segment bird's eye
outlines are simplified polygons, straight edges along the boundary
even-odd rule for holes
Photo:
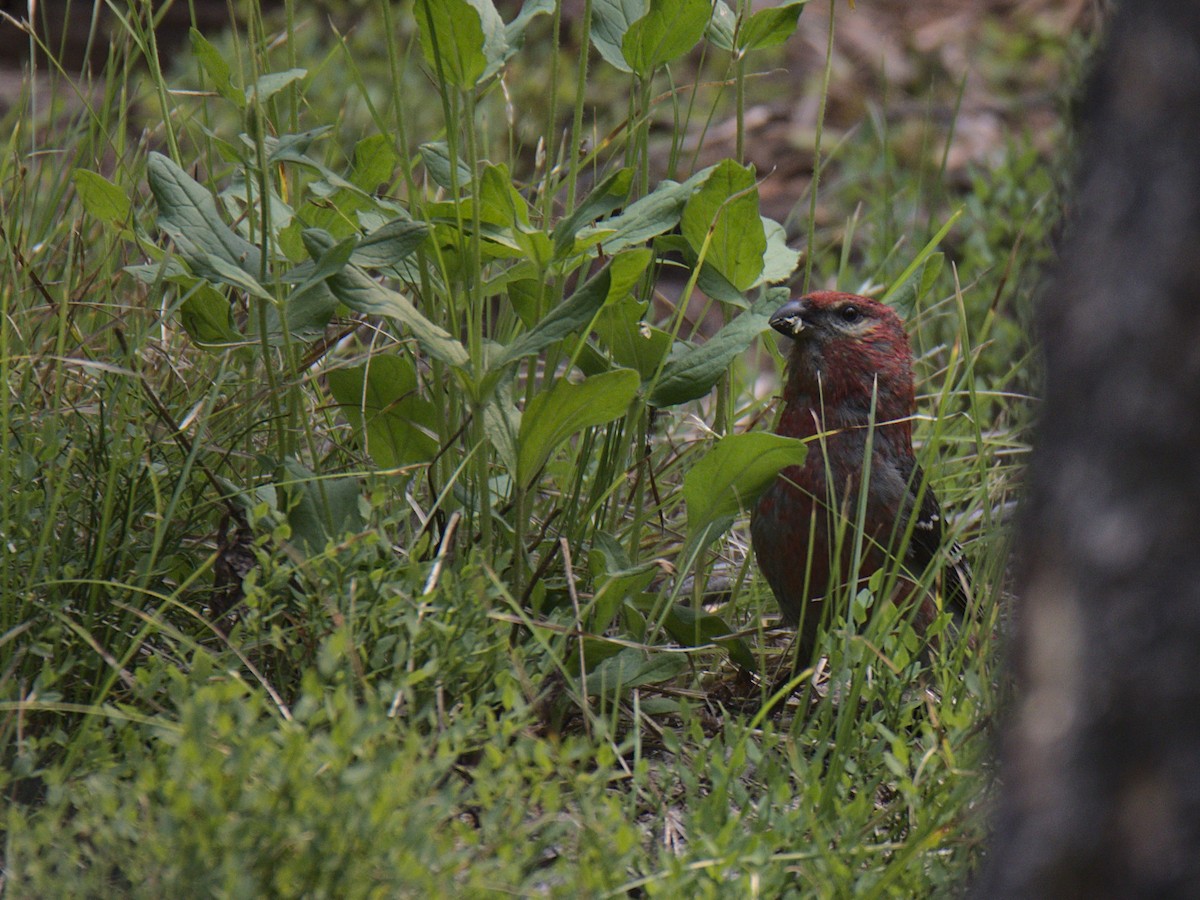
[[[853,324],[862,319],[863,315],[862,311],[857,306],[851,305],[843,307],[840,311],[840,315],[843,321],[849,324]]]

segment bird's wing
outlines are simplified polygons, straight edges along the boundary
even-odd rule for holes
[[[920,495],[919,511],[912,528],[912,534],[906,555],[906,562],[914,573],[921,573],[940,556],[944,560],[939,581],[944,606],[957,616],[965,616],[971,597],[972,574],[962,548],[956,541],[948,547],[944,545],[944,531],[941,507],[933,490],[926,482],[922,468],[914,460],[911,471],[907,473],[910,509]]]

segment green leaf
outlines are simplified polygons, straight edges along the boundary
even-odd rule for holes
[[[97,173],[88,170],[76,168],[72,174],[72,179],[81,201],[88,214],[101,221],[123,223],[129,219],[131,207],[129,199],[121,189]]]
[[[604,346],[608,348],[614,361],[620,366],[636,370],[644,381],[649,380],[659,369],[672,344],[672,335],[641,320],[648,307],[648,303],[637,301],[633,296],[627,296],[615,303],[605,307],[595,321],[594,329]]]
[[[751,15],[737,35],[737,46],[740,51],[745,52],[777,46],[786,42],[796,30],[800,13],[808,0],[787,0],[779,5],[763,9]]]
[[[603,58],[617,69],[626,72],[633,71],[624,56],[622,48],[624,38],[632,24],[645,14],[649,0],[594,0],[591,34],[591,41]]]
[[[765,8],[753,14],[739,27],[738,16],[724,0],[716,0],[706,34],[708,40],[721,49],[741,55],[754,50],[783,44],[795,31],[800,13],[807,0],[786,0],[777,6]]]
[[[676,677],[686,669],[687,661],[684,654],[659,651],[649,652],[634,648],[626,648],[612,657],[605,660],[586,676],[584,688],[589,695],[599,695],[614,696],[641,685],[663,683]]]
[[[710,175],[714,168],[710,167],[698,172],[681,184],[666,179],[658,185],[653,192],[631,204],[623,213],[583,229],[577,235],[580,244],[600,243],[606,252],[615,253],[634,244],[641,244],[676,227],[688,199]]]
[[[490,0],[417,0],[415,14],[419,28],[420,41],[426,60],[438,77],[461,89],[470,89],[499,69],[509,49],[503,22]]]
[[[627,293],[645,270],[652,258],[649,249],[637,249],[617,255],[599,272],[590,279],[569,298],[557,306],[535,327],[492,355],[489,361],[489,369],[496,370],[524,357],[535,354],[587,326],[606,303]]]
[[[418,152],[429,175],[437,185],[448,190],[453,190],[452,172],[448,145],[444,142],[429,142],[419,145]],[[473,174],[465,162],[459,159],[456,164],[457,183],[460,189],[470,185],[473,180]]]
[[[150,152],[147,161],[148,180],[159,209],[158,225],[174,242],[187,262],[204,264],[211,259],[220,260],[227,268],[238,269],[252,278],[258,276],[261,260],[260,250],[226,226],[211,194],[168,158],[156,152]]]
[[[201,346],[237,343],[244,340],[244,336],[238,333],[233,323],[230,302],[222,293],[203,282],[197,282],[196,287],[181,304],[179,315],[181,324],[191,339]]]
[[[350,258],[350,262],[367,269],[380,268],[391,266],[405,259],[413,253],[429,233],[429,228],[425,224],[402,219],[395,219],[374,230],[357,244]]]
[[[350,476],[320,477],[295,460],[284,460],[276,482],[281,508],[286,514],[292,529],[293,542],[312,555],[322,551],[328,542],[349,533],[360,533],[365,525],[359,505],[360,494],[357,479]]]
[[[785,229],[775,220],[763,217],[762,221],[767,243],[763,258],[763,268],[759,283],[774,284],[788,280],[796,270],[801,254],[787,246]]]
[[[754,170],[727,159],[718,164],[705,181],[703,186],[689,197],[682,215],[681,230],[693,250],[712,266],[738,290],[745,291],[755,284],[763,270],[763,259],[767,244],[764,228],[758,208],[758,194]],[[707,251],[702,250],[707,239]]]
[[[663,626],[672,639],[684,646],[693,647],[715,644],[724,648],[738,665],[747,670],[756,671],[758,667],[754,655],[745,641],[741,638],[731,637],[733,630],[721,617],[681,604],[675,604],[668,611],[663,621]]]
[[[508,46],[508,58],[518,50],[524,38],[524,34],[533,18],[539,15],[554,13],[555,5],[555,0],[525,0],[519,13],[505,28],[505,35]]]
[[[405,296],[374,281],[365,271],[348,263],[342,270],[327,277],[326,282],[334,295],[353,310],[367,314],[391,317],[407,328],[424,350],[432,356],[455,367],[464,368],[469,364],[469,355],[463,345],[448,332],[425,317]],[[306,249],[316,261],[336,243],[330,235],[316,229],[306,229],[302,235]]]
[[[632,169],[624,167],[611,173],[592,189],[588,195],[572,214],[559,221],[553,231],[556,256],[562,257],[573,247],[577,233],[582,225],[593,221],[600,216],[609,214],[627,201],[633,177]]]
[[[381,186],[391,182],[398,159],[394,145],[394,140],[390,135],[379,134],[362,139],[355,145],[350,180],[353,184],[368,194],[372,194]]]
[[[640,380],[636,372],[625,368],[591,377],[578,384],[562,379],[532,399],[522,415],[518,438],[517,480],[523,488],[531,486],[552,453],[572,435],[586,428],[604,424],[624,414],[638,391]]]
[[[518,463],[518,435],[522,416],[516,408],[512,395],[512,377],[499,380],[492,392],[492,400],[484,408],[485,433],[508,472],[516,472]]]
[[[282,72],[265,74],[259,77],[254,84],[246,88],[245,94],[247,103],[257,100],[261,103],[266,101],[293,83],[302,79],[307,76],[307,70],[302,68],[293,68]]]
[[[587,627],[595,633],[603,633],[611,623],[625,601],[643,593],[660,571],[659,565],[652,560],[633,566],[616,539],[606,533],[598,532],[588,556],[588,566],[596,585],[593,597],[591,618]]]
[[[720,49],[731,52],[735,49],[735,32],[737,25],[737,16],[724,0],[715,0],[712,15],[707,27],[706,34],[707,39]]]
[[[647,12],[629,27],[621,41],[622,56],[635,72],[643,78],[650,76],[657,68],[680,57],[692,49],[703,35],[711,14],[711,0],[650,0]]]
[[[483,220],[506,226],[515,230],[526,229],[530,227],[528,204],[524,197],[514,188],[507,165],[486,165],[482,176],[479,191],[480,216]]]
[[[391,353],[373,356],[365,366],[329,369],[327,378],[330,390],[373,460],[382,468],[391,468],[430,460],[439,448],[438,441],[430,434],[435,426],[436,410],[434,404],[420,394],[415,366],[408,358],[399,354]]]
[[[726,435],[692,467],[684,477],[682,493],[687,505],[688,532],[697,533],[711,523],[734,516],[741,509],[749,509],[770,485],[781,470],[789,466],[802,464],[807,454],[807,448],[803,441],[764,432]]]
[[[213,44],[203,37],[197,29],[191,27],[189,34],[193,54],[211,80],[219,95],[241,109],[245,109],[246,101],[244,93],[233,85],[230,67]]]
[[[693,345],[667,361],[648,401],[650,405],[661,408],[680,404],[703,396],[709,392],[733,361],[756,337],[769,328],[769,317],[783,302],[778,293],[773,291],[751,309],[741,313],[700,346]]]

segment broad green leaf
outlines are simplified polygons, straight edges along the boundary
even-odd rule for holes
[[[430,434],[435,424],[436,411],[433,404],[420,394],[415,367],[407,357],[394,353],[375,355],[364,366],[330,369],[327,373],[329,388],[371,457],[382,469],[429,461],[438,450],[438,441]]]
[[[281,508],[286,514],[292,529],[293,542],[311,555],[322,552],[328,542],[349,533],[360,533],[365,525],[359,505],[360,495],[357,480],[351,476],[319,477],[297,461],[289,459],[284,461],[276,483]]]
[[[419,145],[418,150],[426,170],[437,185],[448,190],[453,189],[451,164],[448,145],[444,142],[429,142]],[[456,171],[457,183],[460,189],[470,185],[473,180],[472,171],[462,159],[456,161]]]
[[[764,217],[762,221],[767,243],[763,258],[763,268],[760,278],[760,284],[774,284],[788,280],[796,270],[801,254],[787,246],[786,233],[782,225],[772,219]]]
[[[624,72],[633,72],[623,53],[622,46],[625,36],[632,24],[644,15],[648,6],[648,0],[594,0],[591,34],[591,41],[603,58],[613,66]]]
[[[374,194],[381,184],[391,183],[398,158],[395,150],[393,138],[387,135],[379,134],[362,139],[355,146],[350,181],[356,186],[368,194]]]
[[[220,96],[233,103],[240,109],[244,109],[246,102],[245,94],[233,85],[230,66],[221,56],[218,50],[195,28],[190,28],[189,33],[193,54],[212,81],[215,88]]]
[[[245,339],[234,327],[230,302],[221,292],[202,282],[197,282],[196,288],[190,292],[179,308],[179,321],[191,339],[201,346],[237,343]]]
[[[620,366],[636,370],[644,381],[649,380],[659,369],[672,344],[672,335],[641,320],[649,304],[627,296],[604,308],[597,318],[593,327],[601,342],[610,352],[614,361]]]
[[[596,633],[604,633],[619,611],[625,601],[642,593],[661,570],[656,562],[648,561],[635,566],[630,563],[623,549],[613,537],[602,532],[596,535],[595,542],[588,555],[588,566],[596,585],[593,597],[592,613],[588,628]]]
[[[521,358],[535,354],[587,326],[606,303],[626,294],[640,277],[650,262],[651,252],[647,249],[637,249],[617,255],[599,272],[590,279],[569,298],[557,306],[531,330],[496,352],[489,361],[489,369],[494,370],[503,367]]]
[[[724,0],[716,0],[706,34],[709,41],[723,50],[743,54],[754,50],[782,44],[795,32],[799,15],[806,0],[785,0],[777,6],[767,7],[751,15],[739,29],[737,15]]]
[[[711,231],[711,238],[702,258],[740,291],[745,291],[757,281],[763,270],[763,258],[767,245],[766,237],[758,207],[758,192],[753,168],[742,167],[732,160],[723,160],[710,174],[702,187],[690,196],[683,211],[681,222],[681,232],[699,256]]]
[[[535,16],[554,13],[555,5],[555,0],[525,0],[518,15],[505,28],[505,36],[508,47],[506,58],[510,57],[519,49],[524,38],[526,29]]]
[[[510,227],[515,230],[530,228],[530,222],[527,201],[514,187],[507,165],[486,165],[480,181],[479,196],[480,214],[485,220]]]
[[[737,24],[737,16],[724,0],[715,0],[712,15],[707,27],[706,36],[709,41],[720,49],[731,52],[735,49],[735,32]]]
[[[288,133],[277,136],[265,136],[264,144],[268,151],[268,163],[274,164],[285,161],[295,162],[320,170],[324,169],[321,165],[306,155],[313,142],[332,131],[332,126],[323,126],[300,133]]]
[[[796,30],[799,15],[808,0],[787,0],[779,5],[762,9],[751,15],[737,35],[737,46],[740,51],[745,52],[776,46],[785,43]]]
[[[751,309],[743,312],[723,327],[703,344],[690,346],[683,352],[671,357],[664,366],[659,379],[652,391],[648,402],[653,406],[662,408],[679,404],[705,396],[728,369],[732,362],[756,337],[769,328],[768,318],[786,299],[786,290],[782,299],[777,292],[773,291]]]
[[[219,256],[206,253],[199,253],[187,259],[194,272],[209,281],[216,283],[224,283],[240,289],[259,299],[273,302],[274,298],[270,292],[260,284],[258,280],[243,269]]]
[[[252,101],[264,102],[280,92],[293,83],[302,79],[307,76],[307,70],[302,68],[293,68],[282,72],[264,74],[257,79],[254,85],[247,87],[245,92],[247,104]]]
[[[694,465],[684,478],[682,491],[687,507],[688,532],[697,533],[713,522],[734,516],[741,509],[749,509],[770,485],[781,470],[789,466],[802,464],[807,454],[807,448],[803,441],[765,432],[751,432],[725,436]]]
[[[316,339],[323,335],[338,306],[338,301],[325,282],[319,282],[291,292],[282,305],[281,311],[286,315],[287,331],[294,338],[305,340]],[[268,311],[268,333],[274,335],[282,332],[279,313],[273,305]]]
[[[676,677],[686,669],[687,661],[684,654],[655,651],[648,652],[635,648],[625,648],[619,653],[604,661],[586,676],[584,688],[588,694],[613,696],[642,685],[663,683]]]
[[[409,330],[424,350],[432,356],[456,367],[465,367],[469,362],[469,355],[463,345],[448,332],[425,317],[405,296],[374,281],[366,272],[349,263],[339,272],[328,277],[325,281],[334,295],[353,310],[367,314],[388,316],[395,319]],[[332,248],[335,242],[330,235],[315,229],[307,229],[302,236],[307,250],[314,259],[320,259],[321,255]]]
[[[406,258],[413,253],[429,233],[429,227],[423,223],[400,219],[395,219],[374,230],[357,244],[350,258],[353,264],[369,269],[392,266]]]
[[[559,221],[553,231],[556,256],[562,257],[574,246],[577,232],[585,224],[594,221],[597,217],[608,214],[624,204],[628,199],[633,176],[632,169],[625,167],[612,172],[593,188],[588,195],[572,214]]]
[[[491,401],[484,408],[485,433],[508,472],[516,472],[518,464],[518,437],[522,415],[516,408],[512,395],[512,378],[503,379],[493,388]]]
[[[72,179],[81,201],[87,213],[100,221],[122,223],[128,220],[131,207],[129,199],[121,189],[97,173],[83,169],[75,169],[72,174]]]
[[[648,77],[659,67],[675,60],[691,50],[702,37],[711,14],[711,0],[650,0],[646,13],[629,27],[621,41],[622,54],[628,65],[641,77]]]
[[[649,194],[627,207],[623,213],[580,230],[577,243],[584,245],[599,243],[607,253],[615,253],[632,245],[644,243],[651,238],[671,230],[679,224],[681,214],[688,199],[710,175],[714,168],[710,167],[700,171],[682,183],[664,180]]]
[[[254,277],[258,275],[261,259],[260,250],[226,226],[212,195],[167,157],[152,151],[147,158],[148,181],[159,209],[158,225],[174,242],[183,256],[191,263],[204,257],[213,257]]]
[[[490,0],[418,0],[414,12],[418,24],[420,41],[426,60],[438,77],[461,89],[471,88],[500,68],[508,49],[504,23]]]
[[[523,413],[518,438],[517,479],[524,488],[531,486],[552,453],[572,435],[586,428],[604,424],[624,414],[638,391],[640,380],[636,372],[625,368],[591,377],[578,384],[562,379],[532,399]]]
[[[708,644],[716,644],[724,648],[738,665],[747,670],[756,671],[757,665],[754,655],[745,641],[741,638],[731,637],[734,631],[721,617],[681,604],[675,604],[668,611],[663,621],[663,627],[674,640],[683,646],[696,647]]]

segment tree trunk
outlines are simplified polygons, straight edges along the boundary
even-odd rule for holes
[[[1147,0],[1124,3],[1113,20],[1084,104],[1083,149],[1073,215],[1054,285],[1041,306],[1046,381],[1019,550],[1023,585],[1015,653],[1020,687],[1004,735],[999,806],[992,854],[975,894],[985,898],[1200,896],[1200,4],[1194,0]]]

